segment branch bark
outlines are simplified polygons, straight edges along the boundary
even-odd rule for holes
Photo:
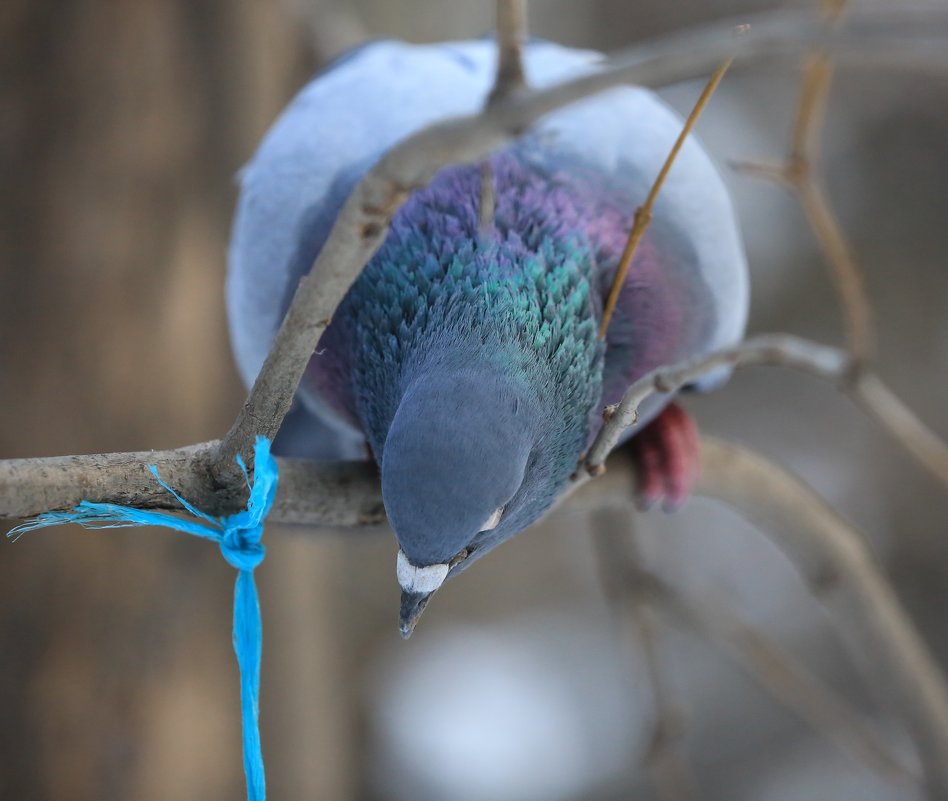
[[[213,515],[232,514],[242,509],[246,502],[246,487],[222,486],[216,482],[209,466],[219,443],[213,441],[172,450],[11,460],[0,461],[0,518],[16,519],[34,516],[48,510],[65,510],[73,508],[81,501],[129,505],[141,508],[180,511],[180,504],[155,481],[147,465],[156,465],[163,480],[199,509]],[[375,465],[368,463],[317,464],[301,460],[279,458],[280,488],[268,521],[324,527],[348,527],[383,523],[385,519]]]

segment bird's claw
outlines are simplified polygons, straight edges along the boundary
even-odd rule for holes
[[[699,474],[699,439],[697,427],[689,415],[679,405],[671,404],[630,441],[636,472],[636,503],[640,509],[648,510],[660,503],[665,511],[675,511],[683,505],[695,487]]]

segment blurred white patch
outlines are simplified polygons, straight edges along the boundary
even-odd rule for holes
[[[498,629],[466,627],[424,631],[408,645],[383,652],[371,673],[369,687],[375,757],[373,775],[376,794],[387,799],[437,798],[446,801],[552,801],[581,797],[592,789],[618,782],[639,759],[650,716],[648,693],[633,683],[644,674],[623,657],[611,631],[568,616],[545,616],[519,620]]]

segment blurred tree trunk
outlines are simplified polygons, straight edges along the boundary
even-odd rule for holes
[[[230,361],[223,307],[225,245],[234,195],[233,176],[275,114],[310,70],[305,43],[279,5],[221,0],[147,2],[6,0],[0,7],[0,342],[0,389],[3,405],[0,457],[170,447],[224,433],[243,396]],[[231,799],[243,796],[237,673],[230,644],[232,571],[209,545],[163,531],[82,532],[62,529],[29,536],[15,546],[4,543],[0,566],[0,666],[0,798],[67,799]],[[268,620],[279,621],[265,649],[262,709],[265,747],[275,796],[339,799],[348,795],[347,730],[341,715],[337,657],[305,638],[301,659],[296,649],[300,629],[332,638],[332,610],[319,577],[331,568],[328,546],[294,547],[294,560],[276,558],[258,570]],[[288,592],[267,592],[268,583],[282,585],[280,570],[308,591],[300,604]]]

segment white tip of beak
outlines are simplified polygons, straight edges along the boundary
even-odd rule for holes
[[[424,566],[416,566],[411,564],[403,552],[399,549],[396,566],[397,578],[400,586],[405,592],[429,594],[437,590],[447,577],[450,567],[447,563]]]
[[[492,530],[497,527],[501,520],[504,512],[504,507],[498,507],[479,529],[482,531],[487,531]]]

